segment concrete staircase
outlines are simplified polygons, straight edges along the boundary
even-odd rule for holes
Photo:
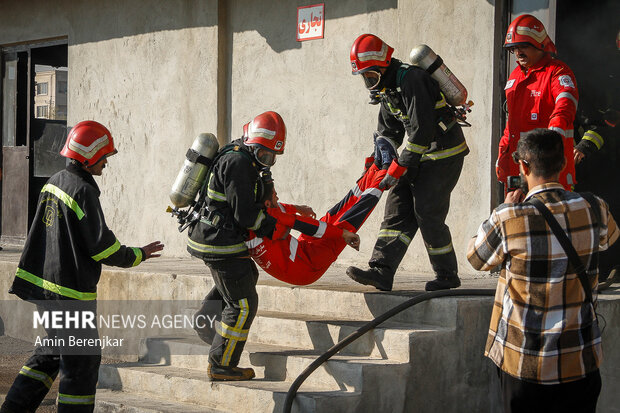
[[[240,366],[253,366],[258,376],[247,382],[210,382],[206,376],[208,347],[195,336],[155,337],[146,340],[143,353],[137,361],[101,365],[96,412],[282,412],[287,390],[301,372],[323,352],[373,318],[410,298],[415,293],[369,293],[307,288],[293,288],[281,285],[259,285],[259,313],[253,323]],[[482,362],[481,350],[490,312],[491,298],[445,298],[423,303],[402,313],[360,338],[313,373],[300,388],[293,406],[293,412],[491,411],[475,397],[466,397],[458,408],[449,405],[450,394],[461,391],[479,392],[488,400],[489,366]],[[479,329],[483,334],[472,335],[464,332]]]

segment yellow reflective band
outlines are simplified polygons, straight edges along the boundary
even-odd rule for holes
[[[265,216],[264,212],[261,210],[260,210],[255,222],[254,226],[253,226],[248,229],[256,231],[260,226]]]
[[[403,231],[394,230],[390,230],[384,229],[379,231],[378,238],[397,238],[404,243],[404,244],[409,245],[411,241],[411,238],[406,235],[401,232]]]
[[[213,200],[225,202],[226,198],[225,194],[216,191],[212,189],[211,188],[211,183],[214,176],[214,175],[215,174],[211,173],[209,178],[209,182],[207,188],[207,196]]]
[[[51,184],[45,184],[40,192],[48,192],[54,195],[76,213],[78,220],[80,220],[84,217],[84,213],[75,200],[65,192],[56,186]]]
[[[209,198],[213,199],[213,200],[225,202],[226,200],[226,198],[224,194],[213,190],[210,188],[208,188],[207,194]]]
[[[206,253],[219,254],[231,254],[246,251],[247,248],[244,242],[237,244],[225,246],[219,246],[203,244],[194,241],[188,238],[188,247],[198,252]]]
[[[45,373],[28,367],[23,365],[19,373],[23,375],[42,382],[49,390],[53,383],[53,379]]]
[[[434,248],[427,245],[426,247],[429,255],[441,255],[449,253],[453,251],[453,247],[452,243],[451,243],[443,247],[435,248]]]
[[[142,262],[142,256],[143,258],[142,250],[139,248],[131,247],[136,257],[136,258],[133,264],[132,263],[132,267],[134,267],[138,265]]]
[[[236,340],[243,341],[247,339],[249,333],[249,329],[240,329],[228,326],[228,325],[222,322],[216,326],[217,333],[223,337]]]
[[[466,142],[462,142],[461,144],[455,147],[440,151],[430,153],[426,153],[422,155],[421,161],[435,160],[444,159],[462,153],[468,149]]]
[[[447,106],[447,102],[443,94],[444,93],[441,93],[441,97],[443,97],[438,101],[437,101],[435,105],[435,109],[439,109],[443,107]]]
[[[103,259],[107,258],[119,250],[121,246],[120,242],[116,239],[114,244],[98,254],[91,257],[94,260],[98,262],[99,261]]]
[[[95,403],[95,395],[85,395],[87,396],[79,395],[70,395],[59,393],[58,396],[58,403],[68,404],[75,405],[87,405]]]
[[[95,300],[97,296],[97,293],[93,293],[81,292],[65,287],[56,284],[34,275],[18,267],[16,274],[16,277],[20,278],[44,289],[63,296],[79,300]]]
[[[249,308],[248,303],[246,298],[239,300],[240,312],[237,319],[237,323],[235,325],[231,330],[236,331],[242,331],[242,328],[247,320],[249,312]],[[231,358],[235,348],[238,341],[244,341],[248,338],[246,334],[246,338],[242,340],[231,339],[229,338],[228,342],[222,357],[222,365],[227,366],[230,364]],[[226,324],[220,323],[224,326]]]
[[[587,130],[582,139],[590,141],[596,145],[597,149],[600,149],[604,144],[604,140],[602,136],[596,132],[592,130]]]
[[[411,143],[412,142],[407,142],[405,149],[411,152],[419,154],[423,154],[429,147],[430,146],[423,146]]]

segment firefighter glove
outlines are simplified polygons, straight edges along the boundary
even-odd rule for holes
[[[387,190],[395,185],[403,174],[407,171],[407,167],[399,165],[395,158],[390,165],[387,172],[385,176],[379,185],[379,189],[383,189]]]

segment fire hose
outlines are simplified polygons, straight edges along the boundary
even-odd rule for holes
[[[287,393],[284,405],[283,413],[290,413],[292,408],[293,403],[298,390],[305,380],[317,369],[334,355],[369,331],[373,329],[397,314],[413,306],[422,302],[441,297],[466,296],[494,296],[496,289],[461,289],[459,290],[443,290],[424,293],[416,296],[400,304],[370,321],[333,346],[314,361],[300,374],[290,387]]]

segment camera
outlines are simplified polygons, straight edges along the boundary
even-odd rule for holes
[[[521,177],[519,176],[508,176],[507,181],[507,192],[510,192],[520,188],[522,183]]]

